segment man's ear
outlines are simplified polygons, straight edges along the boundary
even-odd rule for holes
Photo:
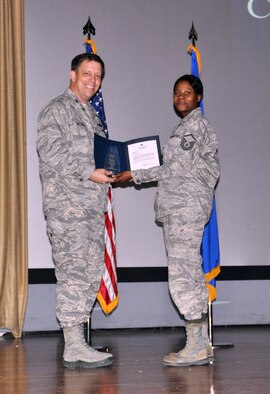
[[[76,78],[76,71],[72,70],[70,72],[70,80],[73,82],[75,82]]]
[[[200,96],[199,94],[197,97],[197,102],[200,102],[202,98],[201,94]]]

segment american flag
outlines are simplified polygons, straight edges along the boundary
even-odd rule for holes
[[[114,215],[113,210],[113,195],[112,188],[110,185],[108,192],[107,212],[105,214],[105,252],[104,256],[105,268],[97,298],[104,313],[108,314],[112,312],[118,304],[118,300],[117,275],[116,269],[117,265],[116,259],[115,236],[116,236]],[[92,99],[91,103],[102,123],[107,139],[108,137],[108,131],[105,114],[101,88]],[[93,40],[85,40],[87,53],[96,53],[96,48]]]

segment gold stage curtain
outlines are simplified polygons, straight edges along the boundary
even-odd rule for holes
[[[11,330],[14,337],[21,337],[24,322],[28,287],[28,272],[27,261],[28,257],[27,244],[27,197],[26,164],[25,78],[24,31],[24,0],[0,0],[0,138],[0,327]]]

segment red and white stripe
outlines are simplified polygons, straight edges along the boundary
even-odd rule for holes
[[[113,311],[113,309],[117,306],[118,302],[117,274],[116,269],[117,265],[116,258],[116,252],[115,241],[116,237],[115,222],[113,210],[113,197],[112,188],[110,185],[108,192],[108,196],[107,211],[105,214],[105,255],[104,259],[105,263],[105,270],[102,278],[98,295],[98,300],[101,306],[103,311],[107,314]]]

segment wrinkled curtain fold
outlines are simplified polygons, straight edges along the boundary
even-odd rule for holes
[[[28,283],[27,250],[27,197],[26,174],[26,134],[25,107],[24,32],[24,0],[0,0],[0,327],[9,329],[15,337],[21,337],[24,321],[27,297]]]

